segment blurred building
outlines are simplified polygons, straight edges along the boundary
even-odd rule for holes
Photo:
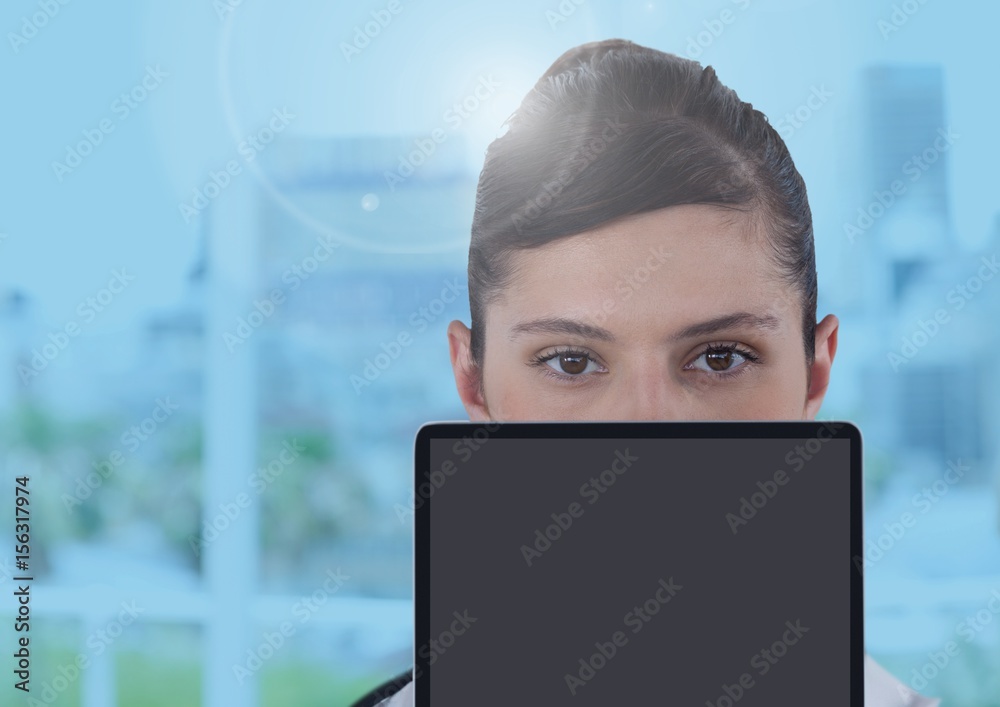
[[[949,151],[954,140],[945,110],[945,86],[941,66],[872,66],[865,75],[869,141],[867,147],[871,226],[860,241],[859,266],[866,270],[869,298],[865,312],[872,325],[864,328],[875,336],[862,371],[866,430],[887,444],[901,464],[898,471],[905,474],[909,465],[943,469],[949,460],[961,459],[974,465],[969,481],[989,479],[998,459],[996,418],[1000,381],[992,365],[982,365],[1000,345],[1000,327],[996,326],[1000,303],[1000,280],[983,264],[1000,251],[1000,229],[994,229],[990,243],[983,252],[967,253],[958,248],[949,211],[948,178]]]

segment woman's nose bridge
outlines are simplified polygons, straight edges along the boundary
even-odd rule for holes
[[[662,420],[683,419],[686,396],[684,391],[670,374],[665,364],[660,362],[645,365],[646,376],[639,373],[630,377],[623,391],[621,404],[623,419],[646,420]]]

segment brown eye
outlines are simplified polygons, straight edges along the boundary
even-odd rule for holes
[[[706,358],[706,362],[710,368],[716,371],[721,371],[728,370],[732,363],[733,355],[733,351],[718,351],[714,352],[708,352],[705,354]]]
[[[684,368],[689,369],[695,369],[711,374],[719,374],[719,378],[725,377],[744,370],[749,366],[757,363],[761,359],[748,349],[743,349],[737,344],[713,345],[706,347],[698,357]]]
[[[586,351],[569,349],[554,352],[546,356],[535,359],[536,365],[544,365],[549,368],[557,375],[566,379],[571,378],[585,379],[594,373],[601,372],[601,365]]]
[[[574,354],[560,354],[558,357],[561,370],[568,374],[579,374],[585,371],[589,360],[587,356]]]

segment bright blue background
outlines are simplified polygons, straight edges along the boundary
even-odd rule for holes
[[[995,33],[1000,6],[975,2],[822,2],[805,0],[447,3],[232,2],[95,3],[18,0],[0,10],[0,72],[5,100],[0,144],[0,391],[5,479],[30,473],[33,487],[33,686],[47,684],[62,704],[342,704],[411,664],[411,517],[396,512],[408,502],[413,434],[424,420],[465,418],[451,378],[444,328],[453,317],[468,321],[465,267],[475,185],[485,148],[540,74],[568,47],[617,36],[700,60],[779,127],[810,190],[820,279],[820,316],[833,311],[842,321],[832,386],[821,417],[854,419],[866,434],[868,559],[867,650],[905,683],[954,705],[993,705],[1000,691],[1000,631],[990,592],[1000,589],[997,501],[1000,283],[983,264],[1000,253]],[[436,131],[444,140],[393,190],[383,176]],[[193,554],[190,537],[228,508],[239,509],[203,558]],[[296,629],[241,683],[232,665],[250,661],[285,620]],[[275,289],[284,297],[241,344],[226,338]],[[103,122],[113,127],[69,174],[53,167]],[[368,386],[351,383],[403,332],[409,341]],[[193,216],[181,212],[233,160],[236,174]],[[374,12],[390,19],[357,54],[343,53]],[[84,498],[87,476],[116,449],[122,462]],[[129,600],[146,610],[140,621],[116,627]],[[70,323],[80,328],[65,347],[42,349]],[[167,397],[178,408],[163,420],[142,423]],[[117,294],[102,291],[121,269],[134,278]],[[4,549],[0,585],[7,596],[14,557]],[[80,654],[89,662],[73,679],[62,670]],[[932,662],[951,640],[959,648],[941,668]],[[273,465],[259,495],[247,477]],[[896,179],[903,194],[886,207],[879,202]],[[968,466],[958,483],[946,483],[948,464]],[[279,133],[262,133],[277,111],[286,117]],[[240,142],[257,133],[267,143],[251,150]],[[452,105],[468,98],[472,109],[458,119]],[[123,110],[120,95],[135,90],[135,107]],[[107,298],[91,317],[87,297]],[[283,444],[303,451],[281,463]],[[495,86],[484,99],[471,99],[481,85]],[[122,438],[134,424],[147,439]],[[14,645],[4,618],[3,648]]]

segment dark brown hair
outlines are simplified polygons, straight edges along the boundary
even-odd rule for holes
[[[505,123],[508,130],[489,145],[478,184],[472,227],[468,270],[472,336],[471,359],[482,372],[486,307],[500,296],[514,274],[510,253],[577,234],[625,216],[683,204],[710,204],[750,213],[784,279],[802,295],[803,341],[808,364],[814,357],[817,285],[811,215],[804,184],[781,138],[763,114],[719,81],[712,67],[618,38],[583,44],[566,51],[548,69]]]

